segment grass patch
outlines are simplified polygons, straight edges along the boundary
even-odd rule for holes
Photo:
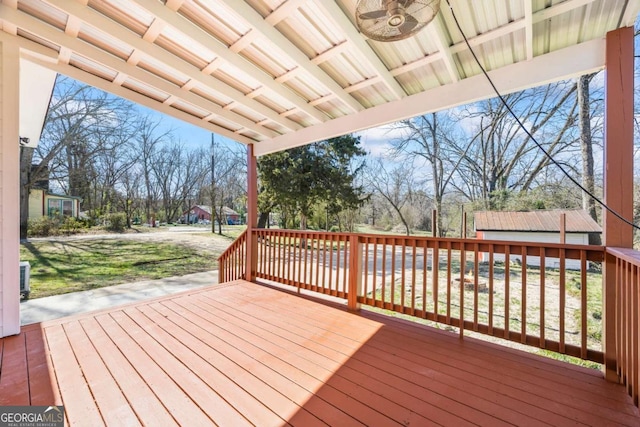
[[[30,298],[35,298],[86,290],[141,280],[150,280],[211,270],[217,267],[216,257],[200,253],[196,249],[169,243],[147,242],[108,239],[104,240],[41,241],[21,243],[20,259],[31,263]]]

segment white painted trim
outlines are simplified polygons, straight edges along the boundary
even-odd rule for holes
[[[360,113],[338,118],[316,126],[304,129],[292,134],[287,134],[256,144],[255,151],[258,156],[374,127],[432,112],[447,109],[496,96],[483,74],[482,74],[443,86],[408,97],[404,99],[373,107]],[[532,60],[518,63],[491,71],[489,74],[501,93],[506,94],[599,70],[604,67],[605,39],[597,39],[537,57]]]
[[[20,55],[18,45],[10,43],[1,43],[0,78],[0,154],[0,311],[0,337],[18,334],[20,330],[19,252],[19,195],[20,191],[19,178],[19,94]]]

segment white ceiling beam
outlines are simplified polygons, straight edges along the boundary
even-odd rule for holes
[[[272,13],[265,17],[265,22],[272,26],[276,26],[276,25],[299,9],[307,0],[288,0],[283,3],[276,8]]]
[[[293,134],[287,134],[256,144],[255,155],[262,155],[295,147],[321,140],[359,131],[428,113],[443,110],[493,97],[495,93],[483,75],[477,75],[449,85],[443,86],[382,105],[370,108],[357,114],[341,117],[313,127],[303,129]],[[601,38],[543,55],[488,72],[501,94],[506,94],[564,79],[571,78],[602,69],[604,65],[605,41]]]
[[[334,93],[345,105],[355,112],[363,110],[364,107],[354,98],[343,89],[340,85],[317,66],[292,42],[276,29],[265,21],[260,14],[243,0],[220,0],[225,3],[252,26],[254,30],[272,42],[273,44],[281,49],[283,54],[287,56],[301,68],[325,87],[327,91]]]
[[[316,2],[317,6],[325,11],[326,16],[333,20],[342,31],[346,40],[355,48],[353,53],[360,57],[359,60],[368,65],[381,77],[395,99],[403,99],[407,94],[395,78],[389,71],[386,66],[355,27],[350,19],[345,14],[338,4],[334,1],[321,0]]]
[[[196,80],[229,98],[238,100],[248,108],[263,116],[267,117],[286,128],[292,130],[301,129],[300,125],[290,120],[280,117],[276,112],[262,104],[250,99],[244,99],[244,94],[212,77],[204,74],[196,67],[186,62],[180,58],[156,45],[143,40],[137,35],[114,21],[95,11],[74,1],[62,0],[46,0],[69,15],[74,16],[115,37],[135,49],[134,53],[143,53],[160,61],[184,75]],[[158,2],[151,2],[167,13],[175,14]]]
[[[438,51],[442,53],[442,58],[450,78],[453,83],[454,83],[460,80],[460,76],[451,51],[450,46],[446,38],[445,31],[440,16],[437,16],[428,26],[428,30],[438,49]]]
[[[0,29],[12,35],[17,35],[17,26],[11,23],[0,18]],[[13,9],[17,9],[17,0],[4,0],[3,3],[6,7]]]
[[[348,41],[345,41],[321,53],[315,57],[310,60],[315,64],[318,65],[329,60],[338,55],[346,52],[352,47]]]
[[[156,0],[133,0],[149,12],[189,37],[200,42],[219,57],[233,66],[245,72],[261,84],[292,104],[318,122],[322,122],[328,119],[325,114],[309,105],[306,100],[287,88],[275,82],[273,78],[246,58],[231,50],[223,43],[201,28],[188,20],[181,15],[169,9]],[[249,34],[260,35],[254,28]],[[222,84],[218,81],[217,85]]]
[[[529,60],[533,59],[533,7],[532,0],[523,0],[524,4],[524,10],[525,12],[524,17],[525,39],[525,43],[526,59]]]
[[[122,87],[67,64],[57,62],[58,52],[26,39],[0,32],[0,42],[16,43],[21,49],[21,57],[32,62],[97,88],[160,112],[226,137],[244,144],[257,143],[252,139],[236,134],[229,130],[171,107],[162,104],[134,91]]]
[[[4,16],[8,16],[22,28],[27,27],[43,38],[55,44],[67,46],[66,50],[74,51],[83,56],[89,58],[109,68],[120,71],[112,83],[116,85],[122,85],[128,77],[143,82],[169,94],[171,99],[175,100],[179,99],[203,109],[217,114],[226,120],[230,121],[268,138],[278,135],[270,129],[259,126],[245,117],[233,112],[225,110],[217,104],[191,92],[182,89],[147,71],[125,62],[83,41],[69,35],[32,17],[21,11],[9,11],[0,3],[0,12]]]

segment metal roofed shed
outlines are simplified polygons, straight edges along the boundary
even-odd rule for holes
[[[602,228],[583,210],[545,210],[527,212],[508,212],[486,211],[474,213],[474,227],[476,234],[476,238],[484,240],[534,242],[543,243],[561,243],[561,222],[562,214],[565,214],[565,239],[567,244],[589,245],[589,235],[602,233]],[[580,269],[580,260],[567,260],[566,268],[576,270]],[[527,265],[534,266],[540,266],[539,257],[527,256]],[[520,255],[510,255],[510,261],[521,260]],[[482,252],[480,261],[487,261],[488,254]],[[555,267],[552,263],[546,267]],[[505,256],[500,255],[503,261]],[[558,259],[547,259],[551,261]]]

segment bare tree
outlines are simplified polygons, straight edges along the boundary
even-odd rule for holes
[[[397,123],[396,127],[404,131],[404,136],[393,141],[394,152],[395,156],[407,160],[409,164],[415,164],[416,159],[422,159],[426,161],[429,167],[432,196],[435,208],[438,212],[442,212],[442,205],[445,195],[452,180],[456,175],[461,162],[471,146],[471,142],[467,142],[465,146],[461,148],[457,147],[455,142],[456,134],[460,136],[453,126],[455,119],[450,112],[440,112],[421,116]],[[442,215],[438,215],[436,224],[438,236],[443,236],[443,220]],[[460,148],[460,152],[454,148]]]
[[[366,175],[367,186],[379,194],[382,198],[386,200],[394,213],[402,223],[405,228],[407,235],[410,235],[410,225],[402,209],[410,203],[413,189],[416,186],[413,168],[402,165],[388,166],[382,159],[378,158],[368,169]]]
[[[246,167],[246,162],[243,150],[231,148],[217,141],[212,137],[210,151],[211,157],[210,184],[210,195],[212,214],[212,232],[215,232],[215,223],[218,223],[218,234],[222,235],[222,225],[226,218],[224,210],[225,205],[231,205],[234,198],[239,193],[244,192],[244,178],[240,177],[245,175]]]

